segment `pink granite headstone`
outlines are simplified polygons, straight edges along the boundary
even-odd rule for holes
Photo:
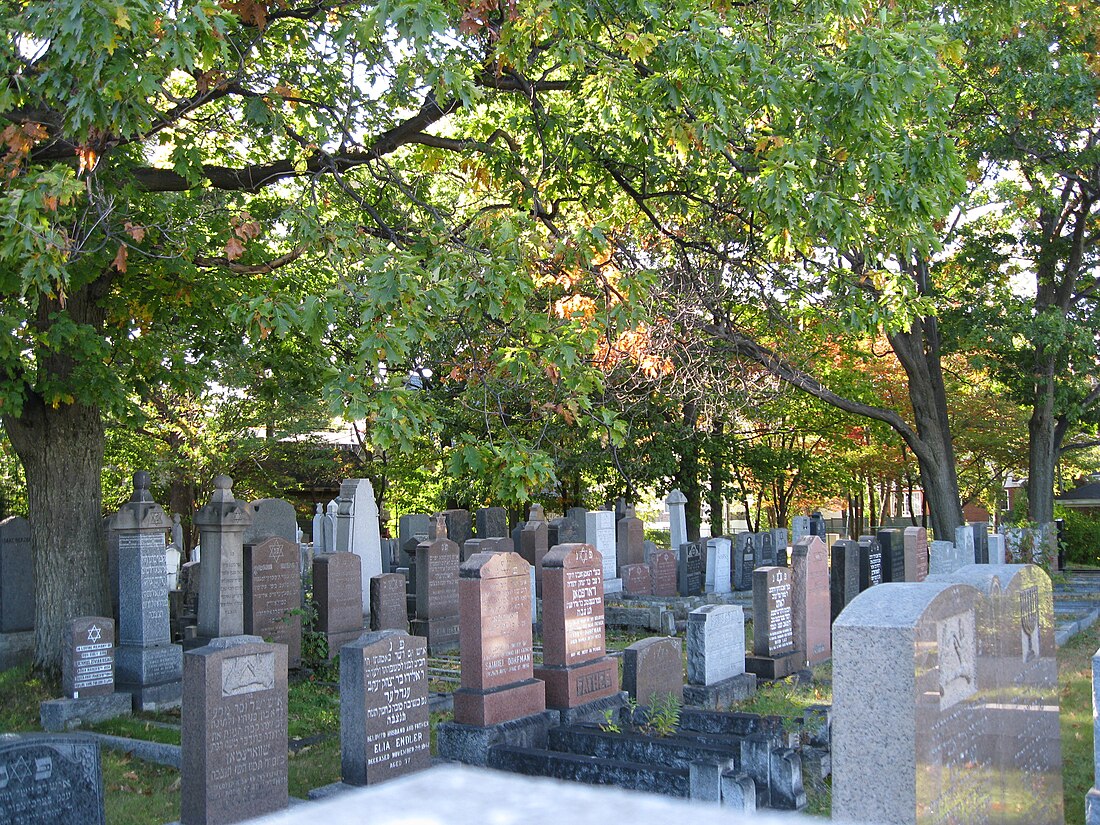
[[[795,648],[802,652],[802,658],[811,665],[826,661],[831,657],[830,614],[830,586],[826,547],[821,537],[816,535],[802,538],[794,547],[792,553],[792,617]]]

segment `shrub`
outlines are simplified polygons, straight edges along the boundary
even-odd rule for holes
[[[1064,531],[1065,559],[1067,564],[1100,565],[1100,516],[1059,507],[1060,512],[1055,515],[1064,519]]]

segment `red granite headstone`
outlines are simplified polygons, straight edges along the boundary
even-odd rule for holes
[[[516,553],[478,553],[462,566],[459,593],[461,688],[454,693],[454,720],[460,724],[487,726],[541,712],[545,709],[545,691],[543,683],[533,678],[530,577],[528,564]]]
[[[625,593],[635,595],[653,595],[653,583],[651,570],[648,564],[628,564],[620,567],[620,575],[623,581],[623,589]]]
[[[812,665],[828,660],[831,656],[830,614],[831,607],[830,583],[826,547],[822,537],[815,535],[801,538],[792,549],[792,614],[794,645],[801,653],[802,660]]]
[[[906,527],[903,536],[905,563],[906,581],[919,582],[927,578],[929,561],[927,530],[922,527]]]
[[[623,571],[625,566],[645,563],[644,538],[644,524],[635,514],[635,510],[632,505],[628,505],[624,517],[619,520],[616,526],[617,534],[617,562],[619,566],[619,575],[625,579]]]
[[[298,546],[277,535],[254,545],[244,545],[244,565],[245,633],[258,636],[277,643],[286,644],[288,649],[288,666],[293,669],[300,667],[301,651],[301,589],[300,558]]]
[[[653,586],[653,596],[677,596],[677,559],[675,554],[670,551],[659,550],[651,555],[649,561]]]
[[[572,708],[618,693],[618,664],[605,654],[605,635],[602,566],[602,556],[589,544],[570,544],[556,546],[544,557],[543,612],[543,665],[535,670],[535,677],[546,683],[546,704],[553,708]]]
[[[339,552],[315,556],[313,564],[314,603],[317,610],[317,630],[325,633],[328,644],[328,655],[330,659],[337,655],[341,646],[358,638],[363,633],[361,565],[361,558],[354,553]]]

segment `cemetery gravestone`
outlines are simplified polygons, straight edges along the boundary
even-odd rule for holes
[[[548,526],[542,506],[536,504],[531,506],[528,519],[521,532],[521,539],[520,554],[535,571],[536,585],[537,592],[541,592],[542,564],[543,558],[549,549],[548,536]]]
[[[623,688],[638,705],[647,706],[664,701],[671,695],[678,702],[682,702],[684,677],[681,641],[671,637],[651,637],[632,644],[623,650]]]
[[[337,503],[334,499],[326,505],[325,519],[323,523],[323,541],[326,553],[337,552],[336,539],[338,512],[338,507]]]
[[[620,576],[623,568],[628,565],[640,565],[646,563],[644,547],[644,525],[641,519],[636,517],[634,505],[627,505],[624,516],[616,524],[617,536],[617,560]]]
[[[793,516],[791,522],[791,539],[792,545],[795,544],[803,538],[811,534],[811,521],[809,517],[803,516]]]
[[[963,566],[963,561],[958,550],[953,542],[933,540],[930,544],[929,557],[929,575],[950,573]]]
[[[969,822],[1059,823],[1063,822],[1057,675],[1049,578],[1033,567],[969,565],[906,588],[889,586],[861,594],[834,626],[833,812],[835,817],[854,820],[920,823]],[[885,714],[893,721],[888,730],[880,723]],[[873,789],[868,789],[867,776],[877,777]],[[869,668],[877,674],[875,681],[865,678]]]
[[[370,613],[369,596],[369,586],[370,578],[383,572],[381,556],[381,538],[378,506],[371,482],[367,479],[345,479],[341,484],[340,499],[342,520],[338,522],[337,548],[355,553],[361,560],[361,596],[363,600],[361,614],[365,620],[369,620]]]
[[[882,582],[905,582],[905,563],[902,531],[895,529],[883,529],[876,532],[882,554]]]
[[[67,626],[62,653],[62,692],[64,696],[75,698],[112,694],[114,690],[115,653],[114,648],[115,624],[112,619],[104,617],[83,617],[72,620]]]
[[[811,514],[810,521],[810,534],[820,537],[824,539],[826,532],[826,525],[824,517],[820,511],[816,511]]]
[[[0,521],[0,633],[28,631],[34,629],[34,575],[31,549],[29,521],[21,517],[15,516]]]
[[[831,656],[830,625],[830,587],[828,563],[824,541],[819,535],[804,538],[794,546],[792,553],[792,612],[794,644],[802,660],[812,666],[828,660]]]
[[[405,578],[400,572],[373,576],[370,581],[371,593],[371,609],[370,630],[375,631],[393,630],[408,631],[406,588]]]
[[[786,566],[786,555],[789,544],[789,534],[787,528],[774,528],[768,531],[772,538],[772,543],[775,550],[777,566]]]
[[[585,532],[584,523],[586,519],[586,511],[582,511],[582,520],[579,524],[576,519],[568,516],[551,520],[549,528],[550,536],[549,544],[551,548],[560,544],[584,543]]]
[[[288,805],[288,709],[286,648],[282,645],[264,643],[258,636],[242,636],[220,638],[185,654],[181,762],[181,825],[213,825],[238,822],[283,809]]]
[[[670,546],[673,551],[679,553],[681,546],[689,541],[687,532],[686,513],[687,497],[678,489],[673,489],[666,500],[670,516]]]
[[[516,553],[481,553],[462,565],[459,586],[460,625],[463,631],[460,648],[461,668],[461,686],[454,694],[454,719],[456,723],[483,727],[539,713],[545,710],[545,684],[533,677],[532,636],[530,605],[529,565]]]
[[[704,581],[703,566],[703,551],[698,543],[687,543],[680,546],[679,571],[680,596],[692,596],[701,594]]]
[[[657,596],[671,597],[677,595],[677,560],[675,554],[667,550],[658,550],[650,555],[649,560],[653,585],[653,594]]]
[[[104,795],[98,742],[90,737],[77,735],[1,734],[0,742],[0,822],[22,825],[105,825]]]
[[[344,644],[355,640],[362,633],[361,596],[361,559],[353,553],[340,552],[314,557],[313,568],[314,600],[317,613],[317,630],[325,634],[327,643],[329,660],[334,658]]]
[[[587,537],[587,510],[582,507],[572,507],[567,510],[565,517],[572,522],[572,527],[578,540],[574,543],[587,543],[591,544]],[[560,543],[570,543],[563,540],[563,534],[559,533],[559,537]]]
[[[210,502],[198,511],[194,520],[200,531],[203,562],[201,566],[198,635],[204,639],[241,635],[244,629],[243,578],[243,534],[250,524],[251,512],[246,503],[237,501],[231,491],[232,481],[228,476],[220,475],[214,479],[215,489]]]
[[[327,548],[324,543],[324,522],[325,518],[322,503],[317,502],[315,516],[314,514],[312,525],[313,532],[312,537],[314,555],[326,552],[332,552],[333,548]]]
[[[297,525],[295,507],[288,501],[277,498],[267,498],[251,502],[247,505],[252,515],[252,519],[242,538],[243,545],[256,545],[267,538],[280,537],[289,545],[297,544]]]
[[[729,538],[721,537],[708,539],[707,546],[706,580],[708,593],[723,594],[730,592],[732,542]]]
[[[593,547],[586,544],[557,545],[544,559],[543,610],[543,665],[534,669],[534,677],[544,682],[547,708],[572,709],[618,693],[618,663],[606,655],[605,638],[602,561]]]
[[[1006,563],[1005,543],[1004,536],[1000,534],[992,534],[988,536],[989,552],[989,564],[1001,565]]]
[[[653,583],[651,570],[648,564],[631,564],[620,567],[620,573],[623,584],[623,591],[628,594],[635,595],[653,595]]]
[[[119,687],[132,695],[135,708],[150,710],[179,703],[181,689],[182,649],[172,643],[168,599],[165,533],[170,523],[163,510],[151,500],[148,489],[149,473],[139,472],[134,475],[134,492],[129,502],[121,508],[113,521],[118,534],[119,614],[116,670]]]
[[[447,537],[461,547],[464,542],[473,537],[471,519],[469,511],[464,509],[453,509],[443,511],[447,532]],[[434,540],[437,536],[434,532],[428,537]],[[430,529],[436,525],[432,524]]]
[[[424,639],[410,636],[403,631],[391,629],[368,633],[341,648],[340,677],[341,770],[343,782],[352,785],[370,785],[431,767],[426,644]]]
[[[777,679],[784,678],[800,666],[800,654],[795,645],[793,618],[793,584],[792,573],[788,568],[774,567],[760,567],[753,572],[753,655],[746,658],[746,670],[766,679]]]
[[[746,532],[736,534],[735,538],[734,555],[735,572],[734,579],[734,588],[740,591],[750,590],[752,586],[752,572],[755,568],[755,548],[753,534]]]
[[[972,529],[974,538],[975,563],[986,564],[990,563],[989,552],[989,541],[988,522],[974,522],[967,525]]]
[[[607,511],[589,511],[587,515],[586,534],[588,542],[602,557],[605,593],[611,593],[620,592],[622,588],[621,582],[618,578],[618,566],[616,544],[616,526],[613,512]]]
[[[927,529],[914,526],[905,529],[903,538],[905,559],[905,580],[913,582],[924,581],[928,574],[929,563]]]
[[[415,563],[416,549],[419,544],[429,540],[430,524],[430,517],[426,514],[411,514],[400,517],[398,528],[399,566],[412,567]]]
[[[959,565],[963,566],[975,563],[974,531],[969,525],[964,525],[956,528],[955,539],[955,548],[958,558]]]
[[[860,548],[857,540],[843,539],[834,543],[832,551],[832,562],[830,568],[830,606],[831,620],[835,621],[842,611],[860,592]]]
[[[779,561],[777,552],[774,544],[772,535],[766,532],[757,534],[759,545],[759,550],[761,562],[756,566],[777,566]]]
[[[301,591],[300,560],[295,544],[280,536],[273,536],[253,545],[246,545],[244,549],[245,625],[246,634],[253,635],[287,646],[288,667],[296,669],[300,667],[302,634],[301,625]]]
[[[507,510],[503,507],[490,507],[477,510],[476,515],[476,530],[478,538],[485,538],[508,537],[508,517]]]
[[[459,584],[460,552],[457,544],[450,539],[445,516],[437,517],[435,530],[436,538],[430,542],[421,543],[417,549],[416,598],[416,619],[412,622],[413,634],[427,639],[429,653],[452,649],[459,644]]]
[[[860,592],[883,582],[883,568],[884,562],[880,544],[877,538],[872,536],[860,536],[859,541],[860,563]]]
[[[716,710],[725,709],[733,702],[745,699],[755,692],[756,680],[754,674],[745,674],[745,630],[743,608],[733,605],[708,605],[689,612],[687,629],[688,685],[683,689],[685,703]]]

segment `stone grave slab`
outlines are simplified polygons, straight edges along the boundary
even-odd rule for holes
[[[677,702],[682,702],[684,675],[681,640],[671,637],[652,637],[638,641],[623,650],[623,689],[641,706],[650,706],[655,702],[665,701],[670,694]]]
[[[507,538],[509,534],[508,527],[508,513],[505,507],[493,506],[495,507],[481,508],[476,511],[476,533],[478,538],[491,538],[502,537]]]
[[[371,608],[370,630],[375,631],[393,630],[408,631],[406,588],[405,576],[399,573],[389,573],[372,577],[370,581],[372,592],[370,602]]]
[[[620,567],[620,573],[623,583],[623,591],[628,594],[635,595],[653,595],[653,582],[651,568],[646,564],[628,564]]]
[[[317,612],[317,630],[325,634],[328,645],[328,659],[335,658],[342,646],[358,638],[362,634],[361,594],[361,558],[347,551],[315,556],[313,564],[314,601]]]
[[[606,585],[611,581],[618,578],[618,573],[616,525],[613,511],[587,511],[586,535],[588,543],[600,554],[604,568],[603,575],[605,586],[605,592],[611,592]]]
[[[770,679],[783,678],[801,666],[800,654],[795,644],[793,618],[793,578],[791,569],[766,565],[753,571],[753,655],[746,657],[746,670],[761,678]]]
[[[704,551],[698,542],[689,542],[680,545],[679,572],[679,587],[681,596],[689,596],[698,595],[702,592],[704,581],[703,558]]]
[[[98,742],[90,737],[73,734],[0,734],[0,822],[22,825],[105,825],[104,794]]]
[[[245,630],[247,635],[253,635],[287,646],[288,667],[295,669],[300,668],[302,635],[300,608],[302,586],[300,572],[300,560],[296,542],[290,542],[281,536],[273,536],[253,545],[244,545],[244,574]]]
[[[619,575],[622,576],[622,568],[628,565],[640,565],[646,563],[644,547],[644,523],[636,516],[634,505],[628,505],[624,515],[618,522],[616,526],[617,534],[617,562],[619,569]],[[626,585],[624,581],[624,590]]]
[[[798,541],[792,551],[792,614],[794,643],[802,660],[812,666],[828,660],[831,656],[830,613],[830,587],[828,562],[824,540],[817,534]]]
[[[905,563],[902,531],[891,528],[878,530],[876,534],[882,551],[882,570],[883,582],[905,582]]]
[[[927,577],[929,570],[928,540],[927,531],[924,527],[913,526],[904,529],[903,538],[905,558],[905,581],[921,582]]]
[[[841,539],[833,544],[830,569],[830,614],[833,621],[839,616],[844,607],[858,595],[860,582],[860,550],[858,541],[850,539]]]
[[[0,633],[28,631],[34,629],[34,577],[29,523],[25,518],[13,516],[0,521]]]
[[[413,634],[427,639],[429,653],[450,649],[458,645],[459,639],[459,580],[460,552],[457,543],[450,539],[445,517],[440,515],[436,520],[435,537],[432,541],[420,544],[417,549],[416,596],[416,618],[412,623]]]
[[[687,530],[686,511],[687,497],[678,489],[673,489],[669,494],[666,501],[670,516],[670,547],[674,552],[681,553],[681,547],[689,541]]]
[[[677,559],[674,553],[668,550],[657,550],[649,555],[649,563],[653,587],[653,595],[657,596],[670,597],[677,595]]]
[[[735,535],[733,556],[735,568],[733,582],[734,589],[740,591],[751,590],[752,584],[752,572],[755,567],[755,548],[753,534],[748,532],[742,532]]]
[[[732,543],[729,538],[721,537],[707,539],[706,582],[706,593],[722,594],[731,592],[730,580],[732,573],[731,563]]]
[[[871,587],[883,583],[883,577],[884,559],[878,537],[864,535],[859,537],[860,563],[860,588],[861,592]]]
[[[251,511],[246,502],[237,501],[232,494],[232,479],[221,474],[214,481],[215,489],[210,502],[199,510],[193,521],[200,530],[202,554],[199,603],[198,636],[207,639],[223,636],[241,635],[244,629],[243,534],[251,524]],[[126,643],[120,628],[120,642]]]

